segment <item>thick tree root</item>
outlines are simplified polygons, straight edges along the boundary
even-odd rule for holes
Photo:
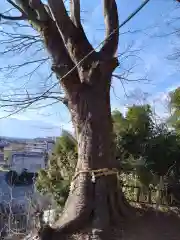
[[[71,238],[76,239],[78,236],[78,239],[91,239],[108,240],[121,239],[115,236],[121,234],[120,226],[125,218],[132,218],[134,214],[131,207],[127,202],[121,190],[117,188],[117,179],[113,176],[109,177],[101,177],[95,184],[89,183],[87,179],[86,183],[78,187],[75,191],[71,193],[67,202],[64,213],[60,219],[56,222],[55,228],[53,228],[46,226],[38,232],[41,240],[51,240]]]

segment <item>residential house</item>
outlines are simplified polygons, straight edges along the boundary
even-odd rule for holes
[[[39,171],[40,169],[44,169],[46,165],[46,154],[42,152],[27,152],[23,151],[25,152],[13,152],[11,156],[10,163],[10,170],[16,171],[19,175],[25,168],[29,172],[35,173]]]
[[[55,143],[55,141],[50,139],[46,140],[42,139],[40,140],[37,139],[30,141],[26,144],[25,151],[32,152],[45,152],[49,153],[53,150]]]
[[[4,141],[0,140],[0,164],[1,166],[5,164],[5,160],[4,149],[7,145],[8,147],[8,143]]]

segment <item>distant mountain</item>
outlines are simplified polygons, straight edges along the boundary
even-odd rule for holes
[[[11,141],[9,142],[13,141],[14,143],[14,141],[23,142],[28,141],[33,139],[28,138],[30,139],[26,138],[20,138],[10,137],[0,136],[0,141],[5,141],[3,140],[7,141]]]
[[[59,136],[61,132],[61,128],[55,125],[41,121],[31,120],[21,120],[13,118],[8,118],[4,119],[0,119],[0,136],[1,136],[6,139],[11,140],[11,139],[21,141],[37,138],[38,137],[43,138],[49,136]]]
[[[10,137],[0,136],[0,142],[16,143],[23,143],[27,142],[26,143],[34,141],[36,142],[39,141],[39,142],[44,141],[52,140],[56,140],[56,138],[54,137],[36,138],[20,138]]]

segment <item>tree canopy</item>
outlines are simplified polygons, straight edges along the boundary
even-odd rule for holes
[[[180,87],[176,88],[175,90],[170,92],[169,95],[170,100],[169,102],[169,106],[171,111],[171,115],[169,119],[169,122],[171,125],[179,135],[180,133]]]

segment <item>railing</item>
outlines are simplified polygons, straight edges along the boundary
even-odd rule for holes
[[[0,214],[0,239],[4,239],[3,237],[17,236],[18,235],[25,236],[33,229],[37,226],[35,222],[33,219],[28,217],[28,214],[23,213],[21,214],[14,214],[10,213],[8,214]]]
[[[31,232],[31,231],[40,227],[40,225],[44,224],[46,221],[46,223],[50,224],[54,215],[52,214],[52,210],[48,210],[46,211],[46,215],[44,218],[42,214],[29,214],[28,212],[16,213],[8,212],[0,213],[0,239],[4,239],[1,237],[6,236],[16,236],[18,235],[25,236]]]
[[[124,185],[122,188],[123,192],[124,192],[127,199],[131,202],[141,203],[152,204],[157,204],[157,202],[161,205],[173,205],[174,203],[174,201],[178,201],[178,200],[174,198],[172,194],[167,194],[166,190],[158,190],[154,188],[145,188],[138,186],[134,186]]]

